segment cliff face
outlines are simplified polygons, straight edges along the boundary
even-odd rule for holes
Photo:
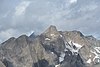
[[[100,55],[100,41],[96,39],[92,36],[84,36],[81,32],[77,31],[58,31],[55,26],[50,26],[47,30],[40,35],[35,35],[33,34],[30,36],[23,35],[17,38],[15,38],[13,37],[2,43],[0,47],[0,67],[99,67]]]

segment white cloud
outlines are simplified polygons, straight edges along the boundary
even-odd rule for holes
[[[31,2],[29,1],[23,1],[14,9],[16,10],[15,13],[16,16],[24,14],[26,9],[29,5]]]
[[[71,0],[68,2],[72,3],[76,3],[78,1],[76,0]]]

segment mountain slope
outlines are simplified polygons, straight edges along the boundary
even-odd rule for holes
[[[92,36],[85,36],[79,31],[58,31],[55,26],[53,26],[51,25],[48,29],[41,34],[40,35],[36,35],[32,34],[31,36],[21,35],[20,37],[16,38],[13,37],[2,43],[0,47],[0,59],[1,63],[5,65],[7,67],[99,67],[100,55],[100,41],[95,38]]]

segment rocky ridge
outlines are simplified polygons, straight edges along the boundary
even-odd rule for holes
[[[75,31],[58,31],[55,26],[51,25],[48,29],[41,34],[39,35],[34,35],[34,33],[31,35],[30,36],[22,35],[20,37],[16,38],[13,37],[2,43],[1,42],[0,49],[0,67],[67,67],[65,66],[70,67],[100,67],[99,62],[100,64],[100,41],[95,38],[92,36],[85,36],[79,31],[73,30]]]

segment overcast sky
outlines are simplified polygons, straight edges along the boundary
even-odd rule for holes
[[[44,31],[48,26],[53,25],[57,26],[58,30],[78,30],[85,34],[86,35],[92,35],[98,38],[100,37],[100,19],[100,0],[0,0],[0,42],[2,42],[13,36],[16,37],[20,36],[19,35],[25,34],[29,35],[33,30],[36,33],[40,33]]]

